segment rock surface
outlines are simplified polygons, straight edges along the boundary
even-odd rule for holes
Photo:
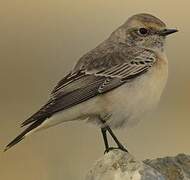
[[[184,155],[185,154],[180,154],[175,157],[170,157],[160,158],[153,160],[137,161],[131,154],[118,150],[114,150],[104,155],[101,159],[97,161],[88,173],[87,172],[86,180],[190,180],[190,156]]]
[[[145,160],[144,163],[154,168],[159,172],[164,175],[164,177],[168,180],[190,180],[190,156],[188,155],[182,154],[178,154],[178,155],[174,157],[170,157],[158,158],[154,160]]]

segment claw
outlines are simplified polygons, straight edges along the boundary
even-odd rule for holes
[[[117,147],[110,147],[108,148],[104,151],[104,154],[108,153],[108,152],[113,150],[116,149],[121,149]]]

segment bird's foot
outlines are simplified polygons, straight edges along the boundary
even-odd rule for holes
[[[108,153],[108,152],[113,150],[116,149],[120,149],[117,147],[111,147],[107,148],[104,152],[104,154]]]
[[[119,147],[111,147],[107,148],[104,152],[104,154],[109,153],[107,152],[111,151],[115,149],[118,149],[124,151],[124,152],[128,152],[128,150],[123,146]]]
[[[128,153],[128,151],[121,143],[119,144],[118,145],[118,149],[122,150],[123,151]]]

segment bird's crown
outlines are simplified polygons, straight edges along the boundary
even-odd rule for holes
[[[132,27],[143,27],[143,26],[145,27],[159,30],[165,28],[166,26],[166,24],[158,18],[150,14],[140,13],[142,14],[138,14],[134,15],[128,19],[124,25],[125,26],[129,28]]]

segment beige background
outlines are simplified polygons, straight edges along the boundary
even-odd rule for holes
[[[159,157],[170,155],[174,155],[181,152],[190,153],[190,144],[189,140],[190,134],[190,73],[189,69],[190,63],[189,53],[190,39],[190,31],[189,18],[190,20],[189,0],[171,1],[161,0],[157,1],[147,0],[142,1],[136,0],[79,0],[35,0],[31,1],[27,0],[0,0],[0,7],[0,116],[0,179],[5,180],[64,180],[82,180],[87,170],[97,158],[101,157],[103,152],[103,143],[99,129],[94,128],[82,123],[69,123],[55,127],[37,134],[27,139],[6,153],[2,153],[4,146],[14,137],[20,132],[19,124],[39,108],[42,104],[46,102],[49,93],[58,80],[60,80],[78,58],[86,52],[94,47],[103,40],[117,27],[122,23],[131,15],[141,12],[150,12],[164,20],[171,27],[177,27],[180,32],[168,38],[167,45],[167,53],[169,58],[170,70],[170,74],[169,81],[164,93],[158,110],[145,121],[143,121],[135,128],[116,132],[120,139],[127,144],[129,150],[140,159]]]

